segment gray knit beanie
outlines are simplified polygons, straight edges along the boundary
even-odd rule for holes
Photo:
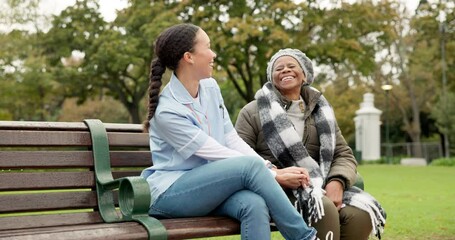
[[[296,59],[303,71],[306,77],[306,81],[305,85],[309,85],[313,83],[314,79],[314,75],[313,66],[311,61],[304,53],[297,49],[285,48],[287,49],[282,49],[273,55],[268,63],[267,68],[267,80],[271,82],[272,80],[272,72],[273,66],[276,61],[279,57],[285,56],[289,56],[294,58],[295,59]]]

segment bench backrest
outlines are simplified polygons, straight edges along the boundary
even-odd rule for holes
[[[0,230],[32,227],[53,226],[57,224],[72,224],[96,222],[103,222],[97,211],[97,200],[95,186],[94,164],[91,148],[92,144],[90,134],[86,125],[81,122],[28,122],[0,121]],[[129,176],[137,176],[142,169],[151,165],[151,159],[147,134],[142,132],[142,126],[138,124],[104,124],[108,133],[111,162],[114,178]],[[19,213],[23,216],[15,218],[10,215]],[[36,217],[44,214],[50,214],[48,218]],[[77,210],[82,213],[76,215]]]

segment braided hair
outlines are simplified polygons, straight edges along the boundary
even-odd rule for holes
[[[200,28],[192,24],[178,24],[164,30],[158,37],[156,41],[154,50],[156,57],[151,63],[149,79],[149,91],[148,114],[147,119],[144,123],[144,130],[147,132],[150,126],[150,121],[154,115],[158,105],[159,95],[162,83],[162,76],[167,68],[174,71],[178,68],[178,64],[185,52],[192,52],[197,32]]]

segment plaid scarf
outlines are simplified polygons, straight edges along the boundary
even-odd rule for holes
[[[272,83],[268,81],[256,95],[262,128],[267,144],[275,157],[283,167],[297,166],[305,168],[308,170],[311,180],[311,185],[304,189],[300,188],[292,191],[297,200],[295,205],[304,218],[307,223],[316,222],[324,216],[324,211],[322,198],[325,193],[323,189],[324,183],[330,169],[333,158],[335,146],[336,119],[333,110],[322,94],[317,103],[314,114],[318,136],[321,144],[320,151],[320,165],[311,157],[294,127],[280,103],[278,95],[274,92]],[[372,233],[380,239],[384,228],[386,215],[380,204],[369,194],[354,186],[344,191],[343,200],[344,204],[356,207],[369,213],[373,228]]]

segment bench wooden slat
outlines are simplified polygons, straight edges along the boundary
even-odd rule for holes
[[[94,186],[94,172],[89,171],[79,172],[22,172],[0,173],[0,190],[28,190],[51,189],[85,188],[90,188]]]
[[[49,130],[58,131],[88,131],[87,127],[84,123],[80,122],[51,122],[29,121],[0,121],[0,130],[40,130],[45,131]]]
[[[206,217],[201,217],[173,219],[165,219],[161,220],[162,223],[166,228],[169,235],[169,239],[185,239],[206,237],[221,236],[239,234],[240,232],[240,225],[237,220],[225,217],[221,217],[210,216]]]
[[[141,172],[141,170],[132,170],[130,171],[113,171],[112,174],[114,179],[125,177],[134,176],[140,176]]]
[[[145,150],[143,151],[112,151],[110,152],[111,160],[111,166],[114,167],[148,167],[152,165],[151,156],[151,154],[149,150]]]
[[[0,130],[34,130],[57,131],[88,131],[88,127],[84,123],[80,122],[50,122],[28,121],[0,121]],[[143,132],[143,128],[141,124],[115,123],[104,123],[104,124],[108,132],[135,132],[139,133]]]
[[[149,138],[147,133],[140,133],[142,134],[134,133],[116,133],[108,132],[109,145],[112,147],[121,146],[123,146],[130,147],[128,146],[137,147],[149,148]]]
[[[89,167],[93,167],[93,157],[91,151],[0,151],[0,168],[6,169],[29,168],[66,168]],[[151,165],[151,159],[150,151],[111,151],[110,154],[112,167],[145,167]]]
[[[0,167],[5,169],[26,168],[66,168],[89,167],[93,167],[93,161],[92,152],[88,151],[0,151]]]
[[[40,211],[59,210],[70,209],[93,208],[97,206],[96,191],[79,191],[77,192],[52,192],[44,193],[22,194],[6,194],[0,195],[0,213],[24,212],[31,211]]]
[[[64,189],[87,188],[95,187],[94,173],[91,171],[83,171],[79,172],[22,172],[0,173],[0,190],[8,191],[21,190],[32,190],[55,189]],[[113,179],[130,176],[139,176],[141,171],[142,170],[133,170],[129,171],[113,171]]]
[[[98,223],[103,223],[103,220],[98,212],[84,212],[80,213],[71,213],[57,214],[35,215],[22,216],[6,217],[0,217],[0,232],[7,230],[34,228],[48,227],[55,226],[63,226],[83,224]]]
[[[38,147],[67,146],[78,146],[87,147],[91,146],[91,140],[89,132],[75,132],[53,131],[22,131],[20,132],[12,130],[1,130],[0,146],[26,146],[30,147],[34,146]],[[145,147],[149,146],[148,137],[146,133],[141,134],[112,132],[108,134],[110,146],[124,146]]]
[[[0,146],[84,146],[86,147],[91,146],[91,140],[89,132],[69,132],[49,131],[45,132],[39,131],[21,131],[7,130],[1,132],[2,137],[0,139]]]
[[[14,237],[14,239],[26,239],[27,237],[35,239],[63,239],[67,238],[76,239],[145,239],[147,235],[146,231],[140,224],[131,222],[125,223],[121,223],[105,224],[96,213],[79,213],[75,214],[43,215],[38,216],[12,217],[9,222],[0,218],[0,239],[6,239],[9,237]],[[204,217],[167,219],[160,220],[166,228],[170,239],[185,239],[238,234],[240,227],[238,221],[225,217],[208,216]],[[104,233],[101,236],[96,234],[96,230]],[[56,226],[55,224],[61,225],[58,228],[48,226]],[[85,221],[91,223],[90,225],[84,225]],[[74,235],[70,235],[67,233],[74,233],[79,232]],[[13,222],[20,224],[15,227]],[[117,231],[121,229],[122,235]],[[8,232],[2,232],[2,230],[8,230]],[[122,233],[128,233],[125,237]],[[6,227],[1,227],[4,223]],[[30,226],[33,228],[26,228]]]
[[[147,239],[147,233],[142,225],[134,222],[128,222],[124,223],[116,223],[108,224],[104,223],[96,224],[79,225],[58,227],[37,228],[29,229],[21,229],[9,231],[4,233],[0,232],[0,238],[3,240],[42,240],[57,239],[92,240],[104,240],[108,239],[125,240],[141,240]]]

